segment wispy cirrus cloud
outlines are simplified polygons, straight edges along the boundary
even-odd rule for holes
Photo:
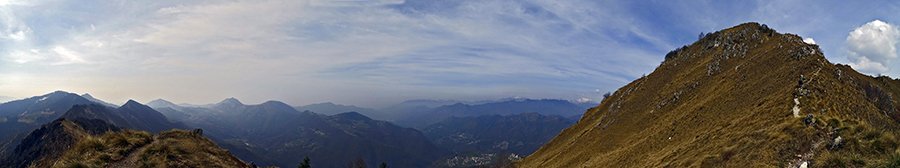
[[[214,102],[226,97],[237,97],[249,103],[275,99],[298,105],[328,101],[365,106],[382,106],[408,99],[422,98],[475,100],[517,96],[537,98],[560,98],[572,100],[603,99],[599,93],[611,91],[653,70],[669,50],[695,41],[698,33],[718,30],[749,21],[765,23],[778,30],[816,39],[830,59],[847,60],[840,53],[845,36],[832,34],[843,34],[855,27],[859,19],[839,16],[885,16],[898,7],[893,1],[868,4],[808,3],[789,1],[771,1],[716,3],[697,1],[687,2],[509,0],[454,1],[398,0],[342,1],[338,0],[188,1],[137,1],[87,2],[63,0],[13,1],[0,5],[0,41],[0,94],[23,97],[59,89],[83,92],[117,101],[130,99],[147,100],[163,98],[178,102],[205,103]],[[860,10],[875,6],[882,10],[844,11],[840,6],[859,5]],[[891,24],[898,18],[884,18]]]

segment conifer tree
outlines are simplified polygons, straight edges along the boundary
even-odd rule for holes
[[[308,156],[303,159],[303,162],[300,163],[300,165],[298,165],[298,168],[311,168],[309,160]]]

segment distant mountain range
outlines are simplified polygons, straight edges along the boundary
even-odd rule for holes
[[[314,160],[313,165],[320,167],[341,167],[357,158],[362,158],[369,161],[371,168],[382,162],[398,167],[424,167],[440,157],[451,155],[452,153],[431,143],[422,133],[414,129],[400,127],[385,121],[377,121],[355,112],[337,114],[330,116],[307,111],[301,112],[286,104],[276,101],[270,101],[256,105],[245,105],[235,98],[228,98],[209,108],[197,107],[182,107],[168,101],[158,100],[149,103],[163,113],[192,126],[202,128],[209,134],[222,138],[219,144],[224,147],[228,145],[247,148],[279,162],[276,166],[288,167],[298,165],[306,155]]]
[[[186,130],[190,128],[183,123],[173,120],[169,120],[167,117],[148,106],[144,105],[132,100],[130,100],[119,108],[113,108],[106,106],[95,104],[79,105],[75,105],[62,116],[62,118],[71,119],[79,118],[100,119],[120,127],[156,133],[163,131],[174,129],[179,129]]]
[[[79,104],[92,104],[93,102],[75,94],[61,91],[57,91],[48,94],[17,100],[7,102],[0,105],[0,149],[0,153],[9,151],[18,144],[18,140],[24,138],[30,131],[38,128],[45,123],[50,122],[60,117],[74,105]]]
[[[246,105],[232,97],[215,104],[182,106],[162,99],[153,100],[146,105],[130,100],[120,106],[97,99],[89,94],[78,95],[61,91],[47,94],[0,104],[0,146],[3,150],[0,154],[5,156],[26,157],[14,147],[38,142],[27,138],[35,135],[33,131],[45,123],[87,120],[98,120],[112,126],[156,133],[176,129],[187,130],[200,127],[207,138],[239,158],[261,165],[288,167],[296,166],[305,157],[310,157],[316,167],[342,167],[357,158],[363,158],[372,168],[383,162],[394,167],[422,167],[438,165],[434,162],[454,155],[487,154],[492,155],[503,152],[522,154],[530,153],[549,136],[557,134],[559,125],[572,125],[566,118],[579,118],[585,109],[582,105],[563,100],[538,100],[513,98],[496,101],[466,102],[443,100],[411,100],[383,109],[375,109],[325,103],[294,107],[277,101],[270,101],[256,105]],[[388,118],[397,123],[413,123],[428,131],[428,136],[415,129],[401,127],[390,122],[369,118],[367,114],[383,118]],[[70,147],[77,138],[63,142]],[[452,139],[460,135],[472,135],[462,139]],[[425,122],[409,122],[416,117]],[[56,141],[40,141],[57,145]]]
[[[298,111],[312,111],[316,113],[328,115],[332,115],[349,112],[356,112],[374,118],[381,120],[387,120],[396,117],[382,111],[370,108],[366,108],[360,107],[334,104],[330,102],[323,103],[313,104],[303,106],[299,106],[293,107]]]
[[[512,97],[495,100],[471,101],[445,100],[420,99],[412,100],[408,100],[394,105],[379,109],[360,107],[349,105],[342,105],[329,102],[293,107],[299,111],[312,111],[321,114],[331,115],[348,112],[356,112],[370,117],[374,119],[394,122],[406,126],[414,126],[419,127],[424,125],[411,125],[405,121],[402,121],[410,118],[410,116],[418,116],[428,114],[436,109],[448,106],[453,106],[457,104],[476,106],[506,102],[525,102],[521,104],[508,104],[511,105],[536,104],[548,102],[568,102],[575,106],[581,107],[584,110],[580,110],[576,113],[561,113],[556,115],[562,115],[566,117],[572,117],[572,115],[580,115],[587,109],[599,105],[599,103],[593,102],[577,102],[555,99],[540,99],[540,100],[517,97]],[[471,111],[462,111],[459,113],[480,113]],[[495,113],[488,112],[484,112],[477,115],[485,114],[487,115]],[[542,111],[542,114],[550,114],[554,112]],[[555,106],[550,108],[563,107],[561,106]],[[465,115],[468,116],[478,116],[476,115]],[[513,112],[517,114],[522,112]]]
[[[531,99],[523,99],[519,100],[512,100],[476,105],[470,105],[459,103],[451,105],[447,105],[415,113],[412,113],[395,122],[399,125],[417,128],[423,128],[429,125],[440,122],[449,117],[468,117],[486,115],[504,115],[517,114],[531,112],[537,113],[543,115],[555,115],[567,117],[572,117],[581,115],[589,108],[582,105],[578,105],[566,100],[548,99],[535,100]]]

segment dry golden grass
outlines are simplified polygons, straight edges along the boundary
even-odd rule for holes
[[[878,166],[896,162],[899,124],[891,115],[899,115],[892,108],[898,106],[896,99],[884,99],[891,94],[900,93],[900,81],[862,75],[843,65],[834,65],[826,60],[816,45],[804,44],[798,35],[760,32],[760,24],[748,23],[718,32],[681,50],[671,59],[664,62],[652,73],[636,80],[618,90],[597,107],[589,109],[581,120],[573,126],[564,130],[555,138],[519,163],[519,167],[785,167],[798,161],[809,160],[813,167],[836,165]],[[796,96],[800,100],[801,116],[813,114],[817,120],[816,126],[808,126],[790,112]],[[828,149],[829,143],[837,136],[845,138],[845,147],[837,149]],[[807,81],[803,88],[810,94],[801,94],[797,84],[799,74],[804,74]]]
[[[140,153],[140,160],[138,164],[141,167],[249,167],[244,162],[230,154],[228,151],[220,148],[214,143],[206,138],[188,131],[180,130],[173,130],[159,133],[157,141],[147,146],[146,150]]]
[[[142,131],[125,130],[121,132],[112,132],[105,134],[101,137],[87,136],[79,141],[76,145],[64,154],[52,167],[102,167],[110,163],[123,160],[132,152],[136,149],[152,141],[152,134]]]
[[[106,133],[101,137],[87,136],[83,138],[73,147],[66,152],[53,166],[63,168],[116,167],[232,167],[249,167],[246,163],[235,157],[226,150],[219,148],[215,143],[204,137],[188,131],[178,130],[164,131],[155,137],[151,134],[143,131],[125,130],[127,131]]]

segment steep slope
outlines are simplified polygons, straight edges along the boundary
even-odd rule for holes
[[[835,65],[826,60],[817,45],[803,43],[800,36],[778,33],[764,25],[747,23],[706,35],[693,44],[671,51],[655,71],[619,89],[598,106],[588,110],[578,123],[562,131],[558,136],[520,163],[520,167],[648,167],[793,167],[805,164],[815,167],[859,167],[886,164],[887,159],[900,156],[897,152],[898,117],[897,102],[891,95],[900,93],[900,81],[883,77],[875,78],[860,74],[845,65]],[[798,84],[800,74],[804,75],[804,85]]]
[[[555,116],[546,116],[535,113],[523,113],[503,116],[499,115],[486,115],[475,117],[451,117],[439,123],[431,125],[423,129],[423,133],[437,145],[450,149],[457,153],[498,153],[509,152],[520,155],[529,155],[539,148],[543,144],[548,142],[562,130],[574,124],[561,117]]]
[[[26,167],[30,165],[37,167],[48,167],[67,150],[77,142],[86,137],[93,135],[101,135],[110,131],[119,131],[118,127],[97,119],[91,119],[79,118],[71,120],[61,118],[44,125],[40,128],[33,131],[17,145],[14,151],[5,155],[0,158],[0,167]]]

